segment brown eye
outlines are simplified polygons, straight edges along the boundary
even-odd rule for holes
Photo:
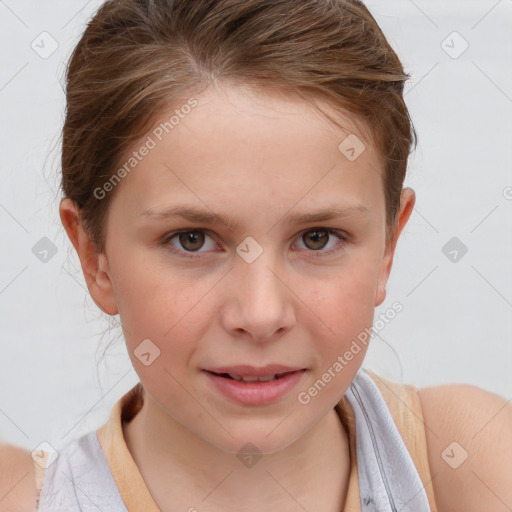
[[[304,231],[298,242],[299,243],[299,248],[309,253],[308,256],[321,257],[325,257],[333,255],[343,250],[348,242],[347,236],[341,231],[335,229],[325,228],[314,228]]]
[[[326,230],[316,229],[308,231],[303,234],[302,239],[307,247],[312,250],[318,250],[324,248],[328,241],[330,236],[329,232]]]
[[[180,243],[185,250],[190,251],[195,251],[201,248],[204,243],[205,237],[204,233],[200,231],[186,231],[178,234],[178,238]]]
[[[213,251],[220,248],[212,237],[207,231],[200,229],[189,229],[176,232],[170,233],[162,239],[162,245],[168,249],[172,253],[180,257],[189,258],[203,258]]]

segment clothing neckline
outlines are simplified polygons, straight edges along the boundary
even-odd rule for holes
[[[111,411],[108,421],[96,431],[97,436],[117,487],[127,509],[131,512],[161,512],[151,495],[141,474],[127,446],[123,431],[123,424],[132,420],[142,408],[143,402],[143,388],[142,383],[138,382],[116,402]],[[343,512],[361,512],[359,489],[355,439],[356,433],[354,411],[345,395],[334,407],[348,435],[350,460],[349,479]]]

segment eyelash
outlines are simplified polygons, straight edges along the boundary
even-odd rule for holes
[[[312,257],[325,257],[338,252],[343,249],[348,238],[343,232],[335,229],[323,228],[318,227],[316,228],[311,228],[300,233],[300,238],[306,233],[316,231],[324,231],[331,235],[334,235],[342,241],[335,246],[335,247],[325,251],[321,250],[313,251],[312,249],[306,252],[310,252]],[[208,237],[208,231],[203,229],[188,229],[170,233],[164,237],[162,244],[168,248],[173,254],[178,254],[182,257],[193,259],[200,257],[204,253],[198,252],[194,252],[183,250],[178,250],[169,243],[171,239],[180,234],[194,232],[200,232],[206,234]]]

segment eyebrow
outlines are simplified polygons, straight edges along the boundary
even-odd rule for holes
[[[238,221],[235,222],[231,221],[225,216],[208,211],[186,206],[173,206],[160,210],[156,210],[148,208],[141,212],[141,216],[153,218],[157,220],[166,220],[172,218],[179,217],[187,220],[193,222],[208,224],[213,224],[216,222],[220,222],[226,225],[229,229],[233,230],[238,226]],[[325,221],[333,219],[354,216],[364,216],[368,215],[369,211],[367,207],[363,205],[353,205],[349,206],[324,208],[307,212],[291,213],[285,216],[280,220],[288,224],[302,224]]]

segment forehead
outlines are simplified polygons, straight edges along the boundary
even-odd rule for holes
[[[165,208],[177,200],[185,198],[198,205],[241,210],[251,208],[263,213],[270,203],[281,211],[300,204],[318,207],[328,201],[342,203],[368,203],[379,209],[383,200],[382,169],[379,156],[373,145],[363,137],[349,113],[344,116],[330,111],[344,128],[333,125],[306,99],[298,95],[263,92],[257,93],[235,87],[213,85],[204,91],[174,104],[157,118],[148,132],[133,148],[136,152],[149,143],[151,147],[122,181],[113,202],[129,203],[131,211]],[[328,112],[329,106],[321,104]]]

